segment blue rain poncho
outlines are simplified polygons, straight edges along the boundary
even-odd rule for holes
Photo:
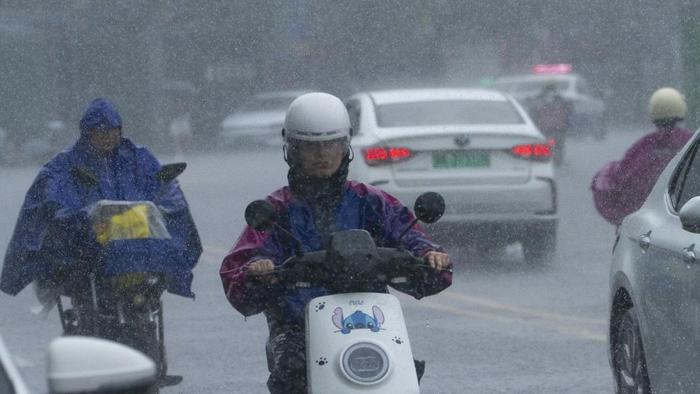
[[[60,153],[43,166],[27,193],[5,256],[0,282],[0,290],[14,296],[34,280],[52,281],[56,272],[83,268],[87,265],[99,264],[101,273],[106,276],[132,272],[155,272],[165,274],[168,292],[191,297],[192,270],[202,251],[201,243],[185,198],[176,180],[163,185],[153,177],[162,166],[147,149],[137,146],[124,137],[114,151],[107,154],[96,153],[90,146],[89,133],[121,127],[121,118],[113,105],[108,100],[98,99],[89,106],[80,122],[81,136],[73,146]],[[136,239],[112,241],[102,247],[96,240],[87,213],[87,207],[99,200],[152,201],[158,206],[163,214],[170,239]],[[92,187],[80,182],[71,170],[77,167],[85,167],[97,176],[98,184]]]

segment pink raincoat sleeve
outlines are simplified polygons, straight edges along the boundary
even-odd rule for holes
[[[608,163],[594,176],[591,188],[593,192],[595,205],[601,215],[609,222],[614,225],[619,226],[624,218],[631,213],[636,211],[642,205],[648,194],[650,187],[657,179],[649,180],[652,169],[651,159],[655,144],[651,134],[642,138],[629,148],[622,160]]]
[[[619,161],[614,161],[607,164],[595,174],[591,186],[595,206],[599,213],[610,223],[614,225],[619,226],[623,218],[626,216],[620,206],[620,200],[619,193],[614,182],[614,175],[619,165]]]
[[[612,224],[619,226],[626,216],[638,210],[643,204],[656,182],[659,176],[668,163],[693,135],[690,131],[678,128],[668,132],[655,132],[644,137],[634,144],[626,153],[622,160],[609,163],[602,168],[594,177],[591,187],[596,207],[602,216]]]
[[[226,296],[233,307],[246,317],[262,312],[265,308],[266,300],[272,296],[270,287],[260,284],[253,283],[247,280],[246,268],[249,263],[265,258],[273,260],[275,264],[279,264],[278,257],[281,253],[275,246],[276,242],[269,242],[270,233],[257,231],[247,225],[236,244],[223,261],[220,270],[220,275]]]

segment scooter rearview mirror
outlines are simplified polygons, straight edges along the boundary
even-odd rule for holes
[[[155,175],[155,179],[162,183],[169,183],[180,175],[187,168],[187,164],[183,162],[179,162],[177,163],[167,164],[162,166]]]
[[[270,229],[276,222],[276,213],[274,207],[267,200],[257,200],[249,203],[245,210],[245,219],[248,225],[259,231],[264,231]]]
[[[433,192],[427,192],[420,195],[417,199],[414,206],[414,211],[417,218],[421,221],[429,224],[438,221],[444,213],[445,209],[445,202],[443,197],[439,193]]]
[[[427,192],[420,195],[416,200],[414,206],[414,212],[416,217],[401,234],[398,239],[400,242],[408,232],[419,220],[428,224],[438,221],[444,213],[445,209],[445,205],[444,198],[439,193],[433,192]]]

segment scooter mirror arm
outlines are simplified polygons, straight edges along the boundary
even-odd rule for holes
[[[294,253],[297,258],[302,258],[304,255],[301,249],[302,244],[300,240],[299,240],[290,232],[277,223],[273,223],[273,227],[279,231],[291,240],[293,241],[294,247]]]
[[[404,250],[403,246],[401,242],[404,236],[418,223],[419,219],[415,218],[400,235],[397,240],[398,245],[397,249]]]

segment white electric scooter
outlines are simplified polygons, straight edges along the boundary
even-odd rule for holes
[[[419,377],[416,370],[424,368],[424,363],[414,360],[400,303],[396,297],[384,292],[388,284],[400,290],[405,286],[415,289],[416,284],[424,283],[425,275],[435,274],[434,269],[404,249],[378,248],[366,230],[347,230],[334,233],[326,250],[303,254],[299,252],[269,274],[276,276],[281,283],[291,287],[323,286],[334,294],[315,298],[306,305],[306,337],[307,389],[309,393],[419,393]],[[274,208],[263,199],[250,204],[246,210],[246,220],[251,227],[260,230],[274,229],[291,235],[276,223]],[[444,212],[444,200],[438,193],[425,193],[418,198],[414,208],[417,218],[404,233],[419,220],[428,223],[436,222]],[[418,284],[419,297],[423,291]]]

